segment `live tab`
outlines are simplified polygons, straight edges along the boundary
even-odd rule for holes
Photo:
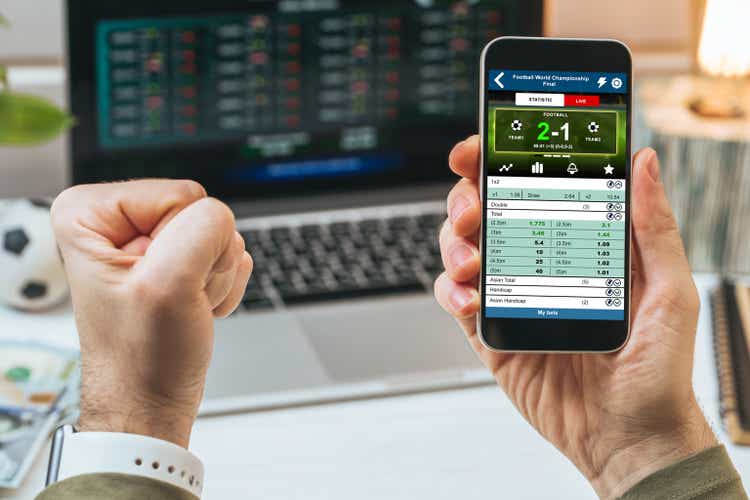
[[[565,94],[564,102],[565,106],[592,107],[596,107],[600,106],[600,97],[597,95],[587,95]]]

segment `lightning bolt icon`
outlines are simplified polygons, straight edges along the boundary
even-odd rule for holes
[[[607,78],[603,76],[600,76],[597,82],[598,83],[598,87],[601,88],[607,83]]]

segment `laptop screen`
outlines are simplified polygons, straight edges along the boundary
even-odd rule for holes
[[[211,193],[225,198],[275,196],[436,181],[446,179],[445,157],[454,142],[476,131],[478,56],[485,42],[504,34],[539,34],[541,23],[541,2],[498,0],[450,1],[428,0],[379,2],[331,0],[228,1],[134,0],[127,2],[102,2],[95,0],[68,0],[69,60],[72,111],[79,123],[73,133],[73,178],[76,183],[144,177],[182,177],[200,180]]]

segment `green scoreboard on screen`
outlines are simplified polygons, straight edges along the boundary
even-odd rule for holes
[[[598,110],[594,111],[582,110],[519,109],[518,107],[497,107],[490,110],[494,115],[490,121],[494,128],[494,133],[490,130],[493,141],[492,148],[494,152],[553,153],[611,155],[618,155],[618,115],[617,111]]]

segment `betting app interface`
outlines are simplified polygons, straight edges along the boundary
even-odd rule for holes
[[[624,320],[627,287],[626,250],[628,228],[626,170],[629,166],[628,141],[628,77],[624,73],[563,72],[488,69],[485,104],[485,198],[483,263],[484,267],[484,317],[489,318],[516,318],[594,320]]]

